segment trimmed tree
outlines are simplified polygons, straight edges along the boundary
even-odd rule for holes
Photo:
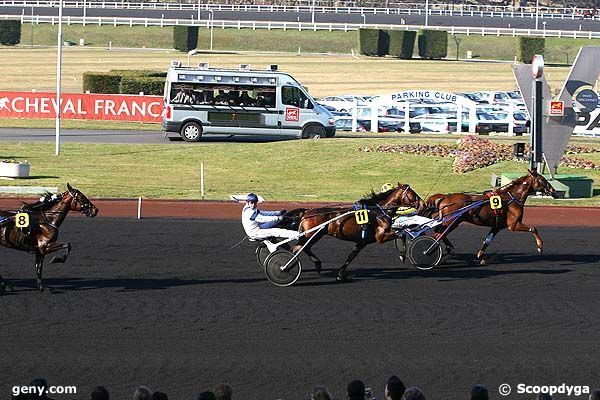
[[[430,30],[424,29],[419,31],[418,41],[419,53],[420,57],[426,59],[441,59],[447,56],[448,39],[448,35],[447,31]]]
[[[198,27],[194,26],[174,26],[173,35],[173,45],[174,49],[184,52],[188,52],[189,51],[197,48],[198,42]]]
[[[545,48],[545,38],[539,37],[517,37],[516,50],[517,60],[524,63],[531,63],[534,55],[537,54],[544,54]]]
[[[368,56],[383,56],[388,53],[389,41],[389,36],[387,32],[379,29],[369,29],[359,28],[358,37],[359,53]]]
[[[409,31],[391,30],[388,31],[389,37],[389,55],[403,59],[412,59],[417,31]]]
[[[0,23],[0,44],[9,46],[13,46],[20,43],[21,29],[21,22],[17,20],[2,20]]]

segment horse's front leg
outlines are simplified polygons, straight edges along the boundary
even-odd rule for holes
[[[40,252],[41,251],[36,251],[36,262],[35,264],[37,280],[37,287],[39,291],[43,292],[45,288],[45,286],[43,282],[43,264],[45,255]]]
[[[65,263],[70,253],[72,248],[70,243],[52,243],[47,245],[44,251],[45,254],[53,253],[59,250],[64,250],[63,256],[53,256],[49,263]]]
[[[480,260],[480,264],[483,265],[486,263],[484,256],[485,249],[490,245],[495,237],[495,236],[499,231],[500,229],[495,228],[491,228],[488,234],[485,239],[481,248],[478,252],[476,257]]]
[[[542,254],[543,248],[543,241],[537,230],[534,226],[526,225],[519,221],[518,221],[513,224],[508,226],[509,230],[517,232],[531,232],[536,240],[537,250],[539,254]]]

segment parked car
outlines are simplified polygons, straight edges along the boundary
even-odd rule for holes
[[[378,118],[378,132],[404,132],[404,122],[398,119],[382,118]],[[352,117],[336,117],[336,130],[349,132],[352,131]],[[357,119],[357,130],[360,132],[371,132],[371,119]],[[409,133],[417,133],[421,132],[421,125],[417,122],[409,122]]]
[[[431,132],[448,133],[450,128],[449,127],[449,120],[446,115],[438,113],[439,114],[422,114],[410,119],[413,122],[419,122],[422,132]]]
[[[351,112],[354,102],[355,98],[359,106],[366,104],[366,102],[364,99],[360,99],[353,96],[347,95],[349,96],[328,96],[318,100],[318,104],[326,105],[334,108],[340,112]]]

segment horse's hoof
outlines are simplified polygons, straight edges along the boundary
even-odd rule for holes
[[[538,254],[540,254],[541,255],[543,251],[543,249],[542,248],[538,248],[537,250]]]
[[[487,265],[487,261],[485,259],[481,259],[480,261],[480,265]]]
[[[56,256],[54,256],[50,261],[51,264],[56,263],[63,263],[64,261],[63,259]]]
[[[405,261],[405,257],[403,255],[399,255],[398,258],[399,258],[400,262],[404,263]]]
[[[346,283],[351,281],[352,280],[348,275],[344,274],[338,274],[336,277],[336,282],[341,283]]]

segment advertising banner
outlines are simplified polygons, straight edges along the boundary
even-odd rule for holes
[[[61,97],[61,119],[110,120],[136,122],[160,122],[163,110],[163,101],[162,96],[129,95],[64,93]],[[57,107],[56,95],[52,93],[36,92],[0,92],[0,118],[55,118]]]

